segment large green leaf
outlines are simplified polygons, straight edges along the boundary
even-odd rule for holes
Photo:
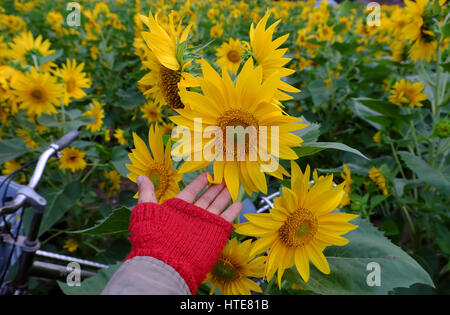
[[[0,143],[0,165],[10,160],[20,156],[29,151],[33,151],[31,149],[27,148],[22,138],[12,138],[14,139],[1,140]]]
[[[414,155],[409,152],[404,151],[400,151],[399,154],[410,170],[417,174],[420,179],[432,186],[436,188],[440,191],[445,194],[450,194],[450,184],[447,178],[439,171],[434,168],[426,162],[420,158]]]
[[[113,210],[112,214],[108,217],[103,220],[98,224],[92,227],[86,229],[70,232],[73,233],[80,233],[92,235],[105,235],[112,234],[125,233],[129,231],[130,217],[131,212],[129,208],[125,207],[123,207]]]
[[[297,130],[293,131],[292,133],[298,136],[303,139],[304,142],[316,142],[320,135],[320,124],[316,123],[311,123],[307,121],[302,117],[301,116],[302,120],[301,124],[306,124],[308,125],[304,128]]]
[[[368,158],[359,151],[346,145],[341,143],[331,142],[311,142],[307,143],[302,143],[302,145],[298,147],[293,148],[299,157],[302,157],[314,154],[323,150],[328,149],[334,149],[349,152],[357,155],[363,158],[368,160]]]
[[[344,247],[333,246],[326,249],[325,253],[332,272],[328,275],[323,274],[311,265],[311,274],[308,283],[303,282],[294,266],[285,273],[285,279],[298,284],[304,288],[320,294],[389,294],[394,288],[403,287],[407,288],[416,283],[420,283],[435,287],[429,275],[416,261],[400,248],[395,245],[373,226],[368,222],[359,218],[351,221],[359,227],[343,236],[351,241]],[[380,267],[380,286],[375,285],[371,286],[366,281],[373,269],[368,269],[368,263],[377,263]]]
[[[45,191],[41,194],[47,201],[47,203],[39,231],[39,236],[46,232],[50,228],[56,223],[66,214],[68,210],[72,208],[74,204],[78,201],[82,193],[82,187],[80,181],[74,181],[58,190]],[[24,224],[26,228],[30,224],[32,215],[32,211],[28,211],[24,217]]]
[[[104,269],[102,269],[96,274],[98,275],[86,279],[80,283],[80,286],[70,286],[65,283],[58,281],[58,285],[63,292],[68,295],[100,295],[105,287],[109,280],[118,269],[122,263],[118,262]]]

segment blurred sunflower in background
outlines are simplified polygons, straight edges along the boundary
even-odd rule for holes
[[[258,284],[248,277],[252,277],[261,278],[264,273],[264,264],[267,257],[263,256],[256,257],[249,254],[253,245],[252,240],[247,240],[240,243],[236,238],[232,238],[225,246],[214,266],[206,277],[205,282],[210,283],[211,287],[210,294],[213,294],[217,287],[224,295],[238,295],[236,294],[250,295],[252,291],[261,293],[263,291]]]
[[[388,191],[386,185],[386,180],[382,172],[374,166],[372,166],[372,167],[369,171],[369,176],[370,178],[377,186],[383,193],[384,195],[388,195]]]
[[[358,227],[348,222],[359,216],[351,214],[333,212],[339,205],[344,194],[344,183],[333,187],[333,175],[318,176],[316,171],[313,172],[314,185],[310,183],[310,169],[308,164],[304,174],[295,162],[291,162],[291,189],[282,186],[282,195],[274,200],[274,208],[267,213],[246,214],[247,222],[235,225],[235,232],[241,234],[259,238],[255,243],[249,254],[254,255],[269,250],[266,263],[265,274],[269,282],[276,272],[279,287],[285,269],[296,266],[297,270],[305,282],[309,281],[310,271],[310,261],[324,274],[330,274],[330,268],[326,258],[323,253],[325,248],[332,245],[341,246],[345,245],[350,241],[340,236]]]
[[[241,42],[239,39],[235,40],[230,37],[229,42],[224,42],[221,47],[217,49],[216,55],[219,59],[215,62],[219,65],[224,69],[229,71],[233,74],[236,74],[240,65],[242,61],[242,56],[245,51],[241,46]]]
[[[412,83],[411,81],[402,79],[394,84],[389,97],[389,101],[400,106],[408,106],[408,105],[412,108],[416,107],[421,107],[424,105],[420,102],[428,98],[426,94],[422,92],[424,88],[423,82],[418,82]]]
[[[11,44],[10,42],[11,55],[14,61],[19,62],[23,66],[29,65],[34,66],[38,65],[40,71],[48,71],[56,65],[52,62],[48,62],[44,64],[39,64],[40,59],[55,53],[55,50],[50,49],[51,42],[47,40],[43,40],[42,35],[38,35],[35,39],[30,31],[25,31],[13,38]]]
[[[20,73],[16,80],[12,82],[13,93],[17,96],[17,99],[20,104],[19,107],[27,111],[27,116],[40,116],[43,114],[53,114],[57,113],[55,106],[59,106],[61,102],[61,97],[63,97],[63,86],[59,83],[57,83],[57,79],[48,73],[41,73],[32,68],[30,73]]]
[[[102,108],[102,104],[97,101],[98,100],[93,100],[89,107],[90,109],[84,113],[83,112],[83,116],[88,117],[93,117],[96,119],[91,123],[87,125],[86,124],[86,129],[92,131],[90,132],[95,132],[100,131],[101,128],[103,124],[104,112]]]
[[[148,123],[159,123],[163,121],[163,117],[162,113],[161,108],[156,102],[151,101],[147,101],[145,104],[140,107],[140,109],[142,113],[142,117],[146,119]]]
[[[83,170],[86,166],[87,164],[84,158],[86,153],[82,151],[73,147],[67,147],[60,151],[61,152],[61,156],[59,160],[60,163],[59,166],[60,169],[69,169],[73,172],[76,172],[78,170]]]
[[[56,75],[62,79],[65,87],[64,100],[65,105],[68,105],[72,99],[80,99],[86,96],[86,93],[82,90],[85,88],[90,88],[91,84],[90,80],[83,71],[84,67],[84,62],[77,65],[76,60],[72,60],[67,59],[65,64],[63,64],[61,68],[56,71]]]
[[[170,140],[164,148],[163,141],[163,135],[159,126],[155,125],[150,127],[148,136],[150,151],[142,139],[135,133],[133,133],[134,149],[132,149],[132,153],[128,154],[131,164],[126,164],[127,169],[131,172],[127,176],[132,182],[136,182],[138,176],[144,175],[152,181],[155,189],[155,193],[158,203],[162,203],[166,200],[177,196],[180,191],[178,184],[181,180],[183,175],[180,171],[173,169],[173,162],[171,158],[171,145]],[[138,193],[136,193],[135,198],[138,198]]]
[[[121,180],[121,175],[115,170],[108,171],[104,170],[103,175],[105,179],[104,181],[100,183],[100,187],[103,191],[107,192],[108,197],[109,197],[115,193],[119,192],[120,188]]]

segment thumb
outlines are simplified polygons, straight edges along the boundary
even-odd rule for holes
[[[144,175],[140,175],[137,179],[136,184],[137,182],[138,188],[138,203],[150,202],[157,203],[156,194],[155,196],[154,186],[152,182],[145,176]]]

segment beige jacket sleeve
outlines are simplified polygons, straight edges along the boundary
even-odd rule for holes
[[[103,291],[101,295],[190,295],[190,291],[187,285],[175,269],[156,258],[143,256],[137,256],[124,262],[114,274],[109,281]]]

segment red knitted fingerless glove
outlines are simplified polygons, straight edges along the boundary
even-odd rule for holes
[[[186,282],[192,294],[196,293],[197,289],[216,262],[232,231],[232,225],[221,217],[180,199],[174,197],[160,205],[153,203],[142,203],[134,206],[130,219],[130,229],[131,235],[129,239],[133,247],[126,260],[137,256],[150,256],[160,260],[174,268]]]

